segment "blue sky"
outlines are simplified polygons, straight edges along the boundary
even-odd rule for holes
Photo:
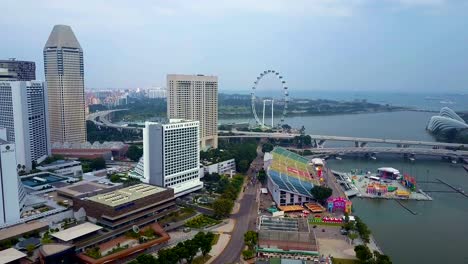
[[[173,0],[169,1],[141,0],[137,1],[101,0],[60,1],[52,0],[2,0],[0,58],[15,58],[36,61],[38,79],[43,79],[42,49],[54,24],[66,24],[72,27],[84,50],[86,88],[127,88],[164,86],[166,73],[197,73],[219,75],[221,91],[248,91],[259,72],[268,69],[276,69],[284,75],[291,90],[330,91],[350,90],[359,91],[466,92],[468,88],[468,2],[460,0],[285,0],[189,1]],[[264,85],[275,84],[271,80]]]

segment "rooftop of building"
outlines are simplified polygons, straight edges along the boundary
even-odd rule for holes
[[[81,50],[81,47],[79,43],[70,26],[66,25],[55,25],[45,45],[45,49],[50,48],[76,48]]]
[[[313,176],[314,171],[309,167],[309,160],[297,154],[280,147],[276,147],[271,153],[268,170],[269,178],[281,189],[289,192],[311,197],[310,191],[314,185],[319,185],[318,179]]]
[[[23,185],[27,187],[33,188],[39,186],[41,186],[58,182],[63,182],[69,180],[69,178],[68,177],[60,176],[60,175],[48,172],[41,172],[37,173],[31,174],[20,176],[20,179]]]
[[[43,167],[43,168],[59,166],[72,165],[74,164],[79,165],[81,164],[81,162],[74,160],[57,160],[47,164],[40,164],[40,166],[38,166],[38,168]]]
[[[8,249],[0,251],[0,263],[9,263],[18,260],[27,256],[26,254],[20,251],[13,248],[8,248]]]
[[[274,231],[297,232],[310,232],[309,227],[306,219],[290,218],[280,218],[263,216],[260,220],[260,231]]]
[[[210,79],[217,80],[218,78],[217,76],[213,75],[195,74],[189,75],[191,74],[167,74],[167,79],[175,79],[184,80],[203,79]]]
[[[43,229],[48,227],[48,223],[46,222],[32,221],[34,222],[30,222],[13,226],[0,230],[0,241],[1,241],[15,237],[37,230]]]
[[[53,143],[52,148],[55,149],[108,149],[120,149],[129,145],[124,144],[126,143],[115,141],[106,141],[102,143],[101,143],[97,141],[93,143],[88,142],[82,143],[70,143],[66,142],[62,143],[58,142]]]
[[[99,192],[99,191],[114,187],[115,185],[110,183],[106,183],[102,182],[103,183],[92,181],[83,181],[67,186],[63,187],[57,190],[58,193],[62,193],[70,197],[77,197],[91,193]]]
[[[84,223],[55,233],[50,234],[54,237],[62,241],[66,242],[71,241],[77,238],[81,237],[85,235],[90,234],[99,230],[103,227],[87,222]]]
[[[101,194],[87,198],[89,200],[105,205],[109,206],[114,207],[133,201],[161,192],[168,190],[161,187],[140,183],[142,184],[139,184],[128,187],[114,191],[106,193]]]
[[[314,233],[310,231],[307,220],[302,218],[281,218],[265,217],[265,216],[260,219],[259,240],[259,248],[264,249],[270,249],[284,251],[313,252],[317,253],[318,248]]]
[[[72,245],[63,244],[57,243],[51,243],[49,244],[45,244],[41,246],[40,250],[43,256],[50,256],[67,250],[73,247]]]

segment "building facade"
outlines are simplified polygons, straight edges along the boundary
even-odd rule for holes
[[[15,59],[10,59],[8,60],[0,60],[0,80],[15,81],[29,81],[36,80],[35,71],[35,63],[31,61],[19,61]]]
[[[17,159],[18,165],[24,166],[24,170],[29,171],[32,167],[32,163],[40,161],[51,154],[48,120],[47,101],[47,93],[42,82],[34,81],[0,81],[0,128],[6,128],[7,138],[8,142],[15,142]]]
[[[200,137],[202,149],[213,148],[217,148],[218,144],[217,128],[218,118],[218,76],[190,75],[168,74],[167,77],[167,114],[169,118],[174,118],[200,121]]]
[[[161,98],[166,98],[167,92],[166,94],[166,89],[159,87],[157,88],[152,88],[147,90],[147,97],[152,99]]]
[[[208,174],[217,173],[221,175],[231,175],[231,174],[236,172],[236,166],[235,159],[230,159],[218,163],[206,165],[204,167],[204,172]]]
[[[20,218],[20,191],[16,163],[15,144],[6,141],[0,138],[0,199],[1,197],[0,206],[0,226],[8,223],[17,222]]]
[[[200,159],[199,128],[199,121],[187,121],[176,119],[172,119],[169,123],[165,124],[150,122],[146,122],[143,132],[143,155],[144,177],[142,180],[147,183],[173,189],[176,197],[201,189],[204,184],[200,181],[199,168]]]
[[[83,53],[82,49],[72,30],[69,26],[61,25],[55,25],[46,43],[43,51],[44,59],[44,69],[48,92],[48,110],[50,118],[50,137],[52,143],[59,142],[86,142],[85,104],[84,93],[84,76]]]
[[[119,229],[125,227],[130,227],[135,224],[143,224],[151,223],[166,214],[169,209],[175,209],[174,192],[173,190],[145,184],[139,184],[128,187],[112,191],[85,198],[73,198],[73,208],[76,212],[82,208],[86,211],[87,218],[111,230]]]

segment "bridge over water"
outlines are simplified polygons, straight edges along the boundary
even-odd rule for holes
[[[361,153],[389,153],[419,155],[431,155],[455,157],[463,158],[468,157],[468,151],[463,150],[468,148],[468,145],[459,143],[450,143],[408,140],[377,138],[353,137],[322,135],[314,135],[310,134],[314,147],[307,150],[317,154],[338,154]],[[218,137],[227,139],[232,138],[261,138],[284,139],[291,139],[300,135],[291,133],[269,133],[261,132],[231,131],[224,131],[220,130]],[[127,109],[116,109],[93,113],[88,115],[87,119],[93,122],[98,126],[111,127],[119,130],[128,129],[138,131],[143,129],[139,127],[131,127],[114,124],[108,120],[108,115],[114,112],[129,110]],[[326,148],[324,144],[329,141],[354,142],[354,147]],[[391,145],[395,147],[371,147],[367,145],[370,143],[384,144]],[[138,143],[142,141],[129,142],[132,143]]]
[[[401,140],[397,139],[370,138],[354,137],[320,135],[309,135],[314,142],[315,148],[324,148],[325,141],[333,141],[354,142],[356,147],[366,147],[368,143],[392,144],[400,148],[407,148],[411,146],[420,146],[436,148],[445,148],[462,149],[468,146],[468,145],[459,143],[430,142],[430,141]],[[219,138],[263,138],[286,139],[291,139],[299,135],[298,134],[278,133],[245,132],[242,131],[220,131]],[[222,132],[226,132],[225,136]]]

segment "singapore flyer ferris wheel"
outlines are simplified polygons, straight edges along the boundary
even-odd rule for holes
[[[283,76],[277,71],[273,70],[266,70],[261,72],[254,83],[251,94],[251,106],[254,117],[256,123],[263,128],[275,128],[274,119],[275,121],[274,114],[274,107],[275,99],[263,99],[263,106],[262,119],[260,119],[257,113],[256,109],[257,97],[255,93],[258,87],[258,85],[264,77],[270,75],[276,77],[279,81],[281,85],[282,89],[282,98],[276,101],[279,105],[283,107],[282,109],[279,123],[277,125],[278,127],[282,125],[286,116],[289,99],[289,95],[288,88],[285,81]],[[271,124],[269,125],[265,124],[265,107],[267,103],[271,103]]]

